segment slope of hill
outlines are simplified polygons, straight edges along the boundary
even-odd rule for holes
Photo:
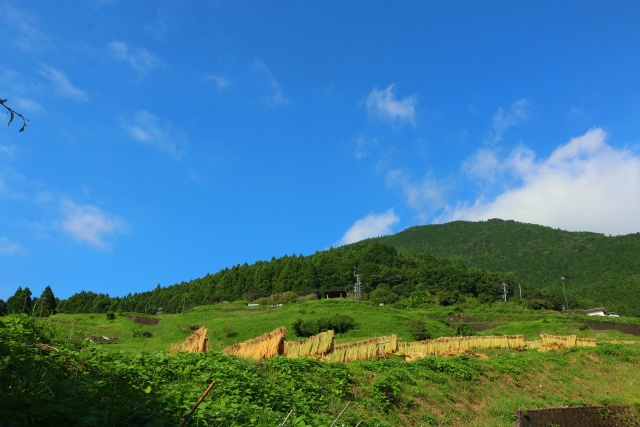
[[[640,233],[622,236],[609,236],[587,232],[570,232],[532,224],[494,219],[483,222],[470,222],[458,221],[440,225],[430,225],[413,227],[394,235],[378,238],[373,240],[396,247],[400,252],[417,254],[427,252],[443,257],[458,259],[470,265],[496,272],[510,272],[533,287],[552,290],[555,295],[562,298],[563,286],[562,276],[568,278],[564,284],[570,304],[578,302],[584,306],[604,306],[608,309],[623,312],[628,315],[640,315]]]
[[[428,309],[400,309],[352,301],[327,299],[268,308],[228,304],[199,307],[182,315],[152,316],[142,323],[140,316],[117,316],[112,321],[103,315],[57,315],[42,319],[8,315],[0,320],[0,425],[63,425],[176,426],[212,380],[217,382],[194,416],[197,425],[276,426],[290,414],[287,426],[327,426],[347,407],[338,425],[368,427],[417,426],[513,426],[518,408],[579,407],[599,404],[602,417],[611,417],[614,404],[638,404],[640,345],[612,344],[610,340],[639,342],[636,337],[588,327],[586,316],[526,311],[518,304],[506,303],[464,307],[464,322],[483,322],[487,328],[480,334],[521,333],[532,339],[542,333],[595,338],[597,347],[574,347],[558,351],[487,349],[455,357],[428,356],[408,362],[397,356],[349,363],[326,362],[307,357],[292,359],[280,356],[255,362],[221,354],[214,349],[261,334],[277,326],[289,326],[295,318],[309,319],[348,311],[356,320],[356,328],[340,337],[343,342],[395,332],[411,341],[407,319],[423,318],[434,336],[453,333],[446,307],[432,306]],[[180,352],[168,356],[166,350],[189,335],[193,326],[204,325],[208,328],[213,351],[194,354]],[[85,339],[86,334],[120,338],[120,344],[95,344]],[[623,425],[636,425],[631,418]]]

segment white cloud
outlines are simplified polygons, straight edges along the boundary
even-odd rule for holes
[[[386,182],[387,187],[400,187],[402,191],[406,203],[423,216],[428,212],[443,206],[443,185],[428,176],[417,182],[413,180],[403,171],[396,169],[387,171]]]
[[[254,59],[253,64],[253,68],[267,83],[270,93],[264,97],[263,100],[268,106],[273,107],[290,104],[290,100],[284,95],[281,85],[266,65],[261,61],[257,59]]]
[[[67,199],[62,199],[60,206],[61,212],[63,217],[59,224],[60,228],[66,233],[72,236],[75,240],[89,245],[95,248],[107,251],[111,249],[111,244],[106,240],[111,236],[118,233],[125,233],[127,226],[126,222],[121,218],[104,211],[93,205],[78,205]]]
[[[154,54],[143,48],[130,48],[126,42],[115,40],[107,45],[109,55],[117,61],[126,63],[133,67],[136,72],[141,76],[145,75],[149,71],[162,65],[162,61]]]
[[[377,237],[390,234],[393,232],[392,227],[399,222],[399,218],[391,208],[382,214],[369,214],[364,218],[357,220],[351,228],[344,234],[339,243],[339,245],[344,245],[357,242],[368,238]]]
[[[22,112],[39,113],[43,113],[44,109],[38,102],[28,98],[17,98],[15,106]]]
[[[226,78],[222,76],[209,73],[211,74],[206,74],[203,79],[205,81],[213,81],[215,85],[217,90],[220,91],[227,89],[230,84],[230,81]]]
[[[74,99],[80,101],[85,101],[89,99],[86,93],[72,84],[68,79],[65,73],[60,70],[43,63],[38,73],[46,78],[53,84],[55,92],[62,96]]]
[[[640,155],[624,149],[616,149],[606,143],[606,133],[601,129],[592,129],[582,136],[572,139],[569,143],[559,146],[548,158],[536,161],[533,151],[523,147],[513,150],[502,164],[505,172],[513,175],[519,184],[488,200],[482,195],[471,205],[458,205],[447,212],[437,221],[468,220],[484,220],[492,218],[510,219],[555,227],[571,231],[589,231],[615,235],[640,232]]]
[[[355,156],[357,159],[361,159],[369,155],[371,150],[378,145],[378,140],[375,138],[367,138],[361,136],[356,138],[354,142],[355,146]]]
[[[0,236],[0,255],[22,255],[27,253],[29,251],[25,247],[15,242],[4,236]]]
[[[505,133],[508,129],[520,123],[527,121],[529,117],[529,102],[525,99],[520,99],[511,105],[507,111],[500,107],[493,117],[491,137],[491,141],[495,143],[499,142],[502,140]]]
[[[399,124],[407,123],[415,125],[416,114],[415,110],[418,102],[417,96],[413,95],[402,99],[396,99],[394,92],[394,85],[392,84],[383,90],[379,90],[376,86],[368,95],[366,101],[367,111],[370,118]]]
[[[184,147],[186,144],[186,136],[181,132],[176,132],[171,129],[171,124],[168,122],[161,124],[159,119],[151,113],[145,110],[139,110],[135,115],[133,123],[125,123],[121,126],[127,130],[131,137],[142,143],[150,145],[163,152],[169,153],[174,159],[179,160],[184,153]]]
[[[463,170],[469,175],[474,178],[479,178],[492,183],[496,180],[501,168],[499,163],[498,154],[496,151],[488,149],[480,149],[476,154],[466,160],[463,165]]]
[[[49,47],[50,43],[49,38],[38,29],[37,21],[35,17],[27,11],[14,8],[7,2],[3,2],[0,8],[0,23],[12,32],[5,38],[10,40],[23,50],[29,52]]]

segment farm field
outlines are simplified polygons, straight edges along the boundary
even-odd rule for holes
[[[335,340],[337,344],[396,334],[401,342],[415,341],[407,322],[412,319],[422,319],[432,338],[452,336],[459,325],[466,325],[480,335],[524,335],[527,340],[539,340],[540,334],[561,335],[575,335],[579,338],[590,338],[600,342],[610,340],[640,340],[640,336],[625,334],[612,328],[614,324],[600,323],[594,318],[578,315],[568,316],[559,312],[524,311],[521,306],[506,304],[460,306],[455,308],[434,305],[430,308],[414,309],[398,309],[388,306],[381,306],[344,299],[330,299],[288,304],[278,307],[265,306],[249,307],[243,302],[196,307],[184,314],[149,315],[118,313],[113,320],[108,320],[104,314],[58,314],[46,320],[70,332],[93,336],[115,338],[118,343],[108,345],[111,349],[131,354],[141,351],[150,352],[169,350],[171,345],[181,343],[198,327],[203,326],[208,329],[210,350],[218,351],[231,344],[243,342],[282,327],[287,328],[287,340],[294,341],[302,338],[296,336],[292,324],[298,319],[315,319],[341,314],[353,317],[356,323],[355,328],[343,334],[338,334]],[[598,324],[598,329],[587,326],[587,322]],[[636,322],[636,319],[628,318],[624,322]]]
[[[277,426],[293,409],[286,426],[328,426],[347,407],[338,426],[512,426],[518,410],[567,406],[637,404],[640,393],[640,344],[639,337],[610,329],[595,329],[586,325],[599,319],[548,312],[524,312],[518,306],[505,305],[446,307],[401,310],[345,300],[322,300],[274,307],[249,307],[240,303],[196,307],[184,315],[131,316],[121,312],[109,321],[104,314],[56,315],[46,319],[10,316],[0,319],[2,368],[0,415],[3,425],[71,424],[76,425],[176,425],[212,381],[217,382],[194,416],[194,425],[208,426]],[[298,319],[310,319],[346,313],[355,319],[355,328],[335,337],[338,344],[396,333],[399,342],[414,341],[407,321],[422,318],[432,338],[451,336],[460,323],[481,330],[480,335],[524,335],[527,340],[540,339],[540,334],[565,335],[596,339],[597,347],[576,347],[554,351],[484,349],[456,357],[424,357],[408,362],[394,354],[385,359],[350,362],[326,362],[307,357],[292,359],[280,356],[257,362],[220,354],[221,349],[285,326],[288,340],[298,340],[291,325]],[[184,341],[198,325],[209,329],[210,349],[207,353],[190,354],[183,352],[168,355],[169,348]],[[93,336],[116,339],[117,344],[93,344],[86,339]],[[637,324],[637,320],[620,318],[619,324]]]

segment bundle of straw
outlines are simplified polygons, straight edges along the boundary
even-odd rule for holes
[[[234,344],[223,349],[222,353],[226,355],[232,355],[257,360],[267,359],[277,355],[284,355],[284,346],[286,335],[286,330],[283,326],[271,332],[239,344]]]
[[[333,353],[328,354],[325,360],[346,362],[358,360],[369,360],[378,357],[385,357],[396,352],[398,347],[397,336],[395,334],[388,337],[381,337],[350,343],[340,344],[335,346]]]
[[[527,349],[538,349],[541,345],[541,340],[533,340],[531,341],[527,341],[526,343]]]
[[[595,339],[585,338],[577,338],[576,342],[576,346],[593,347],[597,346],[596,345],[596,341]]]
[[[209,349],[209,343],[207,334],[208,332],[207,328],[201,327],[195,331],[186,339],[184,343],[172,346],[169,353],[173,353],[177,351],[186,351],[190,353],[204,352]]]
[[[526,348],[525,337],[521,335],[516,335],[512,336],[481,336],[459,337],[441,337],[436,339],[404,343],[399,344],[398,353],[407,357],[413,358],[422,357],[429,355],[438,356],[480,349],[488,349],[492,348],[503,349],[512,349],[521,350]]]
[[[541,334],[541,340],[543,346],[548,345],[558,346],[562,348],[575,347],[576,345],[577,339],[576,335],[562,336],[557,336],[545,334]]]
[[[335,334],[333,330],[329,330],[300,341],[292,342],[285,342],[285,355],[288,357],[293,358],[301,356],[318,357],[323,357],[334,350],[334,338]]]

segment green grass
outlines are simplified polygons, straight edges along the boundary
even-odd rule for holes
[[[15,417],[26,397],[44,416],[52,412],[47,404],[61,411],[70,403],[80,413],[87,407],[97,407],[95,416],[128,418],[133,406],[149,402],[151,408],[132,413],[139,418],[164,415],[175,417],[188,408],[212,379],[220,381],[198,416],[219,423],[235,419],[238,425],[276,425],[296,404],[296,425],[325,426],[350,400],[352,404],[341,420],[345,426],[385,426],[512,426],[516,409],[561,406],[636,404],[640,395],[640,345],[613,345],[606,340],[639,340],[616,331],[584,329],[584,317],[545,312],[531,313],[510,305],[446,307],[434,306],[411,311],[344,300],[322,300],[275,307],[248,307],[242,303],[197,307],[183,315],[148,316],[161,320],[156,326],[142,326],[119,314],[110,322],[104,314],[82,315],[57,315],[37,323],[65,338],[50,341],[61,353],[41,353],[26,344],[37,338],[21,337],[21,330],[0,329],[8,337],[7,344],[0,343],[0,356],[12,362],[0,366],[8,374],[4,390],[16,405],[5,416]],[[345,314],[355,317],[358,327],[337,339],[341,342],[397,333],[401,339],[411,340],[406,319],[423,318],[434,336],[452,335],[447,318],[460,310],[475,323],[497,325],[483,334],[523,334],[533,340],[543,333],[597,338],[598,346],[542,353],[535,351],[487,350],[488,359],[427,357],[409,363],[396,356],[386,359],[341,364],[317,361],[309,358],[289,359],[277,357],[268,361],[254,362],[223,356],[214,351],[204,354],[166,356],[166,350],[190,335],[190,326],[207,326],[214,349],[249,339],[284,325],[289,329],[289,339],[296,339],[290,326],[294,320]],[[122,344],[88,345],[74,352],[81,336],[102,335],[121,338]],[[151,338],[133,338],[135,331],[150,331]],[[24,394],[10,394],[20,386]],[[31,395],[32,383],[40,385]],[[70,387],[86,390],[71,393]]]
[[[496,327],[483,331],[478,335],[525,335],[528,340],[539,339],[539,334],[566,335],[576,335],[582,338],[593,338],[598,341],[615,340],[638,340],[639,338],[612,330],[593,330],[584,327],[585,317],[571,316],[556,312],[527,312],[517,305],[506,304],[474,305],[455,307],[430,306],[419,309],[397,309],[391,306],[379,306],[368,303],[342,299],[324,299],[315,301],[286,304],[280,307],[261,306],[249,307],[243,302],[222,305],[198,306],[184,314],[149,315],[145,317],[159,319],[158,325],[148,326],[135,323],[125,314],[116,314],[115,320],[107,320],[106,314],[59,314],[45,320],[62,327],[70,333],[119,338],[122,343],[105,345],[109,348],[131,354],[140,351],[150,352],[170,350],[171,345],[182,343],[191,333],[193,327],[204,326],[208,329],[211,349],[219,350],[231,344],[245,341],[283,326],[287,328],[288,340],[298,340],[291,325],[296,319],[311,320],[341,313],[355,318],[356,326],[352,331],[336,336],[336,343],[356,341],[374,337],[396,334],[400,340],[414,341],[407,323],[409,319],[423,319],[432,337],[453,336],[454,330],[450,327],[449,318],[454,313],[454,327],[459,321],[455,313],[462,312],[464,319],[471,318],[473,324],[488,324]],[[145,332],[152,335],[148,337],[141,336]]]

